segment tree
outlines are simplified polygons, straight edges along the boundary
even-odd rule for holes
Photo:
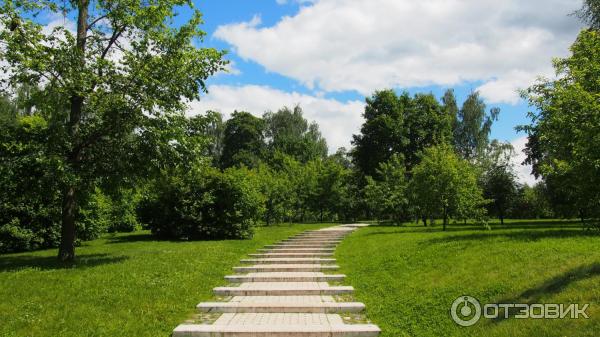
[[[456,130],[458,126],[458,116],[459,110],[454,92],[455,91],[451,89],[446,90],[442,99],[442,107],[444,111],[444,114],[447,118],[451,128],[449,138],[445,141],[452,142],[454,135],[454,130]]]
[[[393,155],[391,159],[385,163],[381,163],[378,169],[379,180],[375,180],[371,177],[367,177],[367,184],[365,188],[365,198],[371,210],[373,210],[379,219],[392,219],[396,224],[400,224],[408,216],[408,202],[406,172],[404,161],[401,155]]]
[[[224,131],[225,127],[223,120],[222,114],[218,112],[214,111],[207,111],[204,117],[205,123],[203,123],[203,133],[207,136],[209,145],[207,154],[206,155],[211,158],[213,165],[218,166],[223,152]]]
[[[408,171],[419,162],[419,153],[424,149],[450,140],[452,132],[451,125],[451,111],[446,111],[432,94],[416,94],[412,100],[409,108],[406,110],[404,119],[407,138],[408,142],[402,151]]]
[[[557,76],[555,80],[542,79],[525,91],[523,95],[535,109],[528,114],[533,123],[519,127],[528,133],[529,138],[526,148],[527,162],[533,165],[534,174],[542,176],[552,190],[560,191],[566,200],[571,200],[582,219],[587,218],[596,219],[600,218],[600,105],[598,98],[600,90],[597,79],[600,75],[600,32],[593,30],[583,30],[571,48],[572,55],[567,58],[555,60],[554,64]]]
[[[359,135],[353,135],[353,141],[354,149],[352,154],[354,163],[359,171],[366,176],[375,176],[380,163],[388,161],[392,154],[397,153],[402,153],[404,148],[408,142],[404,128],[404,111],[410,102],[410,97],[406,93],[399,97],[391,90],[375,91],[372,97],[366,99],[366,103],[365,110],[363,114],[365,121],[362,126]]]
[[[483,188],[485,197],[492,202],[488,205],[489,212],[499,218],[502,224],[504,224],[504,218],[517,197],[518,185],[516,175],[511,160],[514,154],[513,146],[509,143],[502,143],[494,139],[479,156],[477,163],[482,173],[481,178],[481,184]]]
[[[255,168],[264,157],[265,153],[264,130],[265,125],[262,119],[247,112],[241,112],[235,111],[232,115],[230,119],[226,121],[223,139],[223,150],[221,156],[221,167],[226,168],[243,165],[250,168]]]
[[[600,0],[583,0],[583,7],[579,10],[574,13],[577,17],[581,19],[584,23],[588,24],[590,28],[596,30],[600,30]]]
[[[72,261],[75,257],[76,222],[81,201],[89,195],[97,183],[123,183],[125,176],[138,174],[150,164],[160,164],[151,157],[138,161],[133,158],[137,146],[143,147],[152,130],[159,132],[162,137],[170,133],[165,131],[173,120],[182,117],[186,107],[184,100],[198,99],[200,90],[205,90],[205,79],[224,67],[223,52],[212,49],[196,48],[193,41],[205,35],[198,27],[202,21],[200,12],[194,10],[190,21],[174,26],[175,7],[189,5],[189,1],[179,0],[144,1],[140,0],[118,1],[71,0],[60,3],[46,0],[5,0],[2,5],[0,38],[4,43],[1,57],[7,64],[3,69],[10,77],[2,83],[15,87],[20,83],[30,85],[43,84],[38,96],[43,98],[36,107],[48,122],[51,136],[48,150],[61,161],[61,176],[56,179],[61,182],[62,216],[61,243],[59,249],[59,260]],[[42,32],[43,26],[31,19],[41,12],[76,18],[76,32],[71,32],[63,26],[55,27],[49,35]],[[166,146],[177,144],[175,139],[166,139]]]
[[[427,217],[441,216],[443,220],[443,229],[445,230],[450,218],[455,217],[461,219],[474,218],[480,220],[485,212],[483,207],[485,203],[482,192],[477,183],[477,175],[473,166],[468,162],[458,157],[449,145],[442,144],[425,150],[420,163],[413,170],[413,176],[410,187],[414,205]]]
[[[459,111],[457,123],[454,132],[454,144],[458,152],[463,159],[471,160],[475,159],[482,150],[485,149],[489,142],[489,136],[493,122],[496,121],[500,111],[498,108],[492,108],[488,114],[486,114],[486,105],[480,97],[478,92],[476,91],[470,94]]]
[[[518,189],[516,198],[513,202],[510,212],[511,216],[515,218],[534,219],[547,218],[551,218],[555,216],[554,212],[553,212],[549,197],[549,192],[545,183],[544,182],[540,182],[531,187],[526,184],[522,186]]]
[[[257,169],[257,173],[259,180],[260,189],[265,198],[265,205],[264,220],[267,226],[275,222],[290,221],[293,215],[293,208],[295,204],[294,189],[292,182],[287,175],[285,171],[272,168],[262,162]]]
[[[322,136],[316,123],[310,123],[303,117],[302,108],[298,105],[292,109],[284,107],[276,112],[268,112],[263,115],[263,119],[266,125],[265,132],[269,150],[272,154],[276,152],[280,152],[291,156],[303,163],[319,158],[325,158],[327,155],[327,146],[326,141]]]

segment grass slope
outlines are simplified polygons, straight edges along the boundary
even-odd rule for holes
[[[349,276],[346,283],[355,286],[357,300],[366,303],[368,317],[383,329],[382,337],[421,336],[597,336],[600,328],[600,236],[583,232],[580,226],[574,223],[549,221],[532,222],[514,221],[501,228],[498,224],[490,231],[471,226],[451,226],[447,232],[442,232],[440,227],[426,228],[409,225],[405,227],[373,227],[362,229],[345,239],[336,252],[341,271]],[[449,312],[452,303],[459,295],[472,295],[483,303],[591,303],[587,312],[591,319],[527,319],[481,320],[473,327],[460,327],[451,320]]]
[[[212,297],[212,287],[227,284],[222,276],[232,273],[231,268],[239,263],[239,259],[265,245],[302,231],[330,225],[295,225],[259,228],[253,240],[239,240],[192,242],[177,242],[155,241],[147,232],[117,235],[90,242],[77,250],[78,260],[76,267],[68,269],[62,268],[55,262],[56,250],[50,250],[20,254],[0,255],[0,337],[44,336],[52,337],[63,336],[137,336],[169,336],[173,328],[193,314],[195,305]]]

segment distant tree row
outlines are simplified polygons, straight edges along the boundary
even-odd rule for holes
[[[195,41],[203,38],[200,13],[195,11],[188,22],[173,28],[176,7],[183,1],[166,0],[151,4],[144,2],[98,2],[92,10],[90,1],[63,1],[6,0],[1,4],[0,31],[2,68],[0,113],[0,253],[59,246],[58,259],[67,262],[74,261],[76,244],[105,232],[148,228],[159,237],[183,239],[248,238],[257,224],[306,221],[352,221],[366,218],[392,222],[419,221],[427,225],[440,218],[444,229],[453,221],[474,220],[485,225],[489,217],[579,217],[589,227],[597,226],[600,215],[600,85],[600,40],[598,0],[588,0],[577,15],[589,24],[571,47],[572,56],[555,61],[557,79],[540,81],[522,93],[534,109],[530,112],[531,124],[519,127],[529,136],[526,159],[542,182],[532,187],[518,184],[511,162],[512,146],[489,138],[492,125],[499,115],[498,108],[488,109],[477,92],[472,92],[460,106],[450,89],[439,100],[432,94],[411,95],[382,89],[367,99],[360,133],[353,136],[351,150],[339,149],[331,155],[316,123],[305,120],[301,107],[284,107],[275,112],[233,112],[226,122],[220,113],[210,111],[196,117],[186,117],[187,101],[198,99],[208,77],[224,68],[223,51],[196,47]],[[48,12],[77,18],[76,33],[58,25],[49,35],[33,17]]]

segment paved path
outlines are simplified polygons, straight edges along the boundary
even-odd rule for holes
[[[365,224],[353,224],[336,226],[312,231],[307,231],[273,245],[269,245],[255,254],[249,254],[249,258],[240,261],[246,265],[234,268],[236,275],[225,276],[226,280],[237,285],[214,288],[214,294],[228,297],[228,301],[199,303],[197,307],[199,311],[207,313],[216,313],[221,315],[211,324],[181,324],[173,332],[173,337],[349,337],[360,337],[379,336],[380,329],[374,324],[352,324],[344,322],[342,317],[361,312],[364,308],[364,304],[356,302],[336,302],[336,295],[344,295],[353,293],[353,288],[349,286],[330,285],[329,282],[341,282],[346,276],[333,273],[338,267],[332,257],[336,245],[348,234]]]

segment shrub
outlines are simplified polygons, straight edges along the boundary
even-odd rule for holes
[[[140,205],[140,217],[150,228],[153,234],[161,238],[180,239],[238,239],[251,237],[253,233],[253,228],[262,215],[264,201],[263,197],[258,190],[254,173],[244,168],[238,169],[231,168],[222,172],[213,168],[198,168],[189,172],[164,178],[157,182],[154,195],[146,196]]]

